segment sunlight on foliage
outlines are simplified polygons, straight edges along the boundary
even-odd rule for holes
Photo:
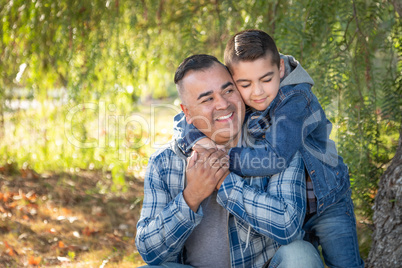
[[[375,0],[335,1],[178,1],[168,0],[120,1],[68,0],[46,1],[2,0],[0,7],[0,134],[0,172],[31,178],[42,178],[48,171],[67,172],[77,177],[83,171],[100,171],[102,175],[95,187],[87,190],[87,194],[129,191],[128,177],[143,178],[149,155],[162,146],[166,146],[172,138],[173,116],[181,110],[175,101],[177,94],[173,79],[175,69],[184,58],[192,54],[207,53],[222,59],[226,41],[239,30],[258,28],[272,34],[281,53],[293,55],[311,75],[315,82],[313,89],[333,125],[332,137],[337,144],[339,153],[349,166],[355,203],[362,218],[370,218],[379,179],[395,153],[402,121],[402,47],[401,42],[402,22],[396,8],[391,2]],[[43,263],[33,253],[28,261]],[[14,252],[10,244],[7,251]],[[71,261],[76,257],[66,256]]]

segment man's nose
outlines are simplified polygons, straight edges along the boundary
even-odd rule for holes
[[[216,98],[216,109],[219,110],[223,110],[227,108],[228,108],[229,104],[229,102],[222,96],[220,96]]]

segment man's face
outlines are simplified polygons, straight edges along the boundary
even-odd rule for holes
[[[245,103],[255,109],[261,111],[265,110],[274,99],[276,97],[279,90],[280,80],[283,77],[285,68],[283,60],[281,60],[280,68],[276,65],[272,63],[271,56],[269,55],[253,61],[242,61],[235,63],[230,67],[233,74],[233,78],[242,97]]]
[[[182,97],[183,104],[181,105],[182,109],[185,114],[187,122],[191,123],[212,140],[219,144],[227,144],[229,142],[237,142],[244,118],[245,112],[245,106],[237,89],[228,71],[221,65],[216,63],[212,66],[203,70],[193,70],[188,72],[184,77],[182,81],[183,92]]]

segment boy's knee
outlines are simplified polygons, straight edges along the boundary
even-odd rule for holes
[[[283,268],[287,267],[314,268],[318,267],[323,268],[323,263],[317,250],[311,243],[302,240],[298,240],[284,246],[281,246],[274,256],[271,262],[269,267],[274,267]]]

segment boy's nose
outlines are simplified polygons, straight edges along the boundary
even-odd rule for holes
[[[254,92],[253,90],[254,95],[258,96],[263,94],[264,92],[263,85],[260,83],[258,83],[254,88]]]

